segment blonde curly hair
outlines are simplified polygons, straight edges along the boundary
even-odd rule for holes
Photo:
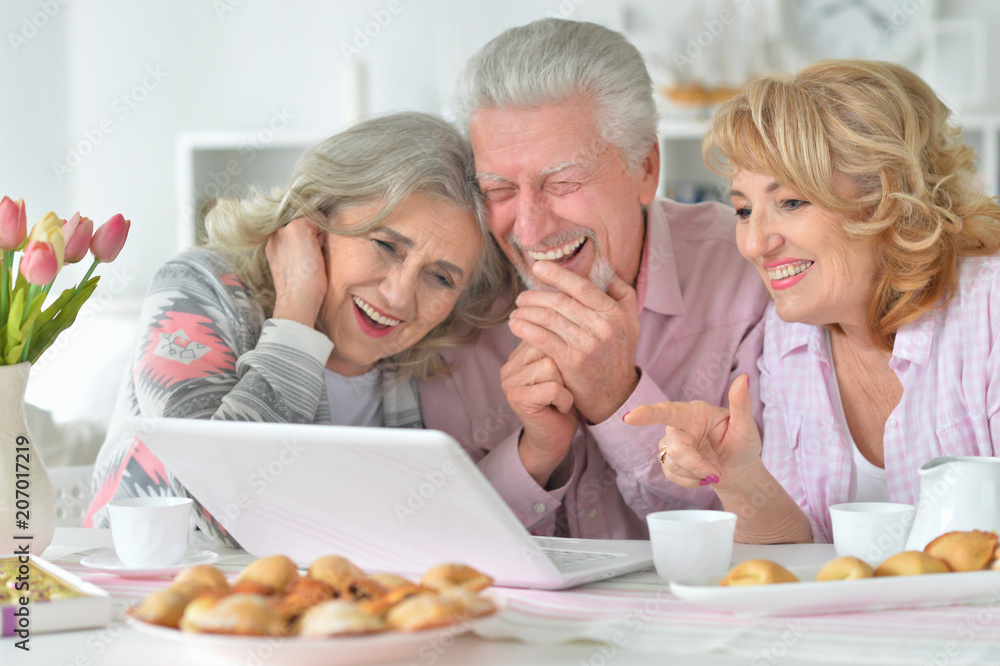
[[[974,187],[975,154],[962,138],[960,129],[948,123],[951,112],[924,81],[904,67],[886,62],[845,59],[816,62],[795,74],[769,74],[745,84],[737,95],[719,107],[703,143],[703,157],[711,169],[730,178],[736,169],[768,174],[813,202],[846,217],[845,234],[874,243],[880,275],[868,317],[869,330],[878,344],[891,351],[896,330],[951,299],[957,285],[959,257],[992,255],[1000,251],[1000,205]],[[833,174],[846,174],[855,185],[855,197],[847,199],[834,192]]]
[[[439,199],[474,215],[484,241],[473,274],[448,317],[411,348],[382,361],[382,367],[390,371],[394,382],[432,379],[449,371],[440,354],[446,349],[474,343],[481,331],[505,320],[518,290],[517,275],[494,240],[486,224],[485,210],[475,177],[473,157],[469,143],[453,126],[437,116],[413,112],[404,112],[368,119],[309,148],[299,159],[289,186],[265,193],[252,189],[244,199],[221,198],[206,217],[206,247],[225,256],[269,317],[273,311],[276,293],[264,249],[271,234],[292,220],[305,217],[329,234],[360,236],[381,225],[394,209],[415,193]],[[347,208],[377,204],[377,211],[364,223],[347,227],[336,225],[336,217]]]

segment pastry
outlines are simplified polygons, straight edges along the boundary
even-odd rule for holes
[[[849,556],[842,556],[828,562],[820,569],[815,578],[816,581],[850,580],[864,578],[871,578],[874,574],[874,570],[868,563],[858,558]]]
[[[947,564],[939,558],[920,551],[904,551],[892,556],[886,560],[875,569],[875,576],[894,576],[919,575],[933,573],[945,573],[950,570]]]
[[[493,584],[492,578],[466,565],[453,563],[443,563],[435,566],[426,571],[421,580],[421,585],[431,589],[439,590],[449,586],[459,585],[473,591],[479,591]]]
[[[397,588],[414,585],[414,583],[407,578],[393,574],[383,573],[369,575],[369,578],[381,586],[384,590],[388,592]]]
[[[448,625],[453,623],[462,617],[463,607],[456,601],[431,592],[424,592],[419,594],[409,597],[391,608],[386,615],[386,621],[392,628],[408,631],[415,631]]]
[[[186,631],[217,634],[262,636],[284,634],[286,627],[285,618],[263,596],[252,594],[235,594],[219,597],[212,593],[208,593],[197,598],[188,605],[180,622],[180,628]]]
[[[329,600],[321,603],[307,610],[301,617],[296,626],[296,633],[300,636],[318,638],[323,637],[364,634],[382,631],[387,627],[382,619],[365,611],[357,604],[336,600]]]
[[[924,552],[934,556],[944,561],[952,571],[977,571],[986,568],[994,558],[994,554],[997,547],[998,537],[995,532],[974,531],[955,531],[946,533],[934,539],[924,548]]]
[[[309,566],[308,575],[313,578],[325,582],[335,588],[342,588],[357,580],[366,578],[364,572],[344,557],[333,555],[329,555],[318,558]]]
[[[133,616],[149,623],[172,628],[178,628],[182,617],[192,597],[179,590],[169,588],[156,591],[147,596],[132,612]]]
[[[451,586],[440,591],[439,596],[444,599],[457,603],[462,608],[462,616],[468,619],[481,617],[492,613],[497,609],[490,600],[485,598],[466,588],[459,586]]]
[[[724,579],[719,583],[723,586],[741,586],[797,582],[798,578],[784,567],[770,560],[752,559],[740,563],[733,567]]]
[[[391,629],[410,631],[453,625],[496,612],[494,602],[478,595],[476,591],[492,583],[491,578],[465,565],[449,564],[432,567],[423,579],[435,589],[394,574],[375,574],[370,577],[344,557],[330,555],[319,558],[309,568],[308,575],[300,576],[294,562],[285,556],[276,555],[255,560],[230,585],[221,571],[209,565],[190,566],[179,573],[169,588],[152,593],[130,612],[136,620],[189,632],[224,635],[329,637],[372,633]]]
[[[322,602],[336,598],[336,592],[332,587],[322,581],[303,576],[296,579],[288,588],[285,594],[273,601],[273,605],[285,618],[292,619],[302,614],[305,610]]]
[[[229,585],[223,573],[212,565],[204,564],[190,566],[184,569],[177,574],[171,587],[177,589],[182,590],[189,594],[192,598],[204,592],[213,591],[220,591],[225,592],[229,591]]]
[[[411,582],[407,581],[405,585],[401,585],[392,589],[377,597],[361,601],[360,604],[369,612],[378,615],[383,615],[389,609],[405,599],[415,595],[427,591],[427,589]]]
[[[284,555],[273,555],[256,560],[240,573],[233,585],[234,590],[244,593],[281,594],[298,576],[298,569],[294,562]]]
[[[377,598],[385,593],[385,589],[375,580],[367,577],[362,570],[342,556],[328,555],[320,558],[313,562],[309,568],[308,574],[310,578],[322,581],[334,589],[336,598],[357,601]]]

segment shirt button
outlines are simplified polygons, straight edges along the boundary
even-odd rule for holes
[[[896,426],[897,422],[895,418],[889,418],[886,423],[887,427],[893,428]]]
[[[544,504],[540,502],[536,502],[532,507],[535,513],[540,514],[545,512],[546,508]]]
[[[596,508],[591,508],[586,512],[586,516],[589,518],[594,518],[596,517],[598,512]]]

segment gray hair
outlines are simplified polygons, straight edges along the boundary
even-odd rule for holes
[[[470,59],[459,79],[456,96],[457,110],[467,128],[471,116],[478,108],[498,108],[506,106],[532,108],[582,96],[592,102],[602,139],[622,150],[624,162],[630,167],[637,166],[649,152],[652,143],[656,141],[657,112],[652,92],[652,83],[640,52],[622,35],[597,24],[547,18],[508,30],[488,43]]]
[[[265,252],[266,242],[276,230],[293,220],[306,217],[328,234],[359,236],[379,226],[408,197],[417,193],[439,199],[474,215],[484,243],[470,281],[447,318],[412,347],[385,361],[398,380],[425,379],[448,372],[439,352],[476,341],[480,331],[504,320],[511,304],[493,308],[500,295],[516,293],[516,275],[489,232],[481,193],[476,183],[471,146],[456,128],[436,116],[406,111],[368,119],[309,148],[298,160],[289,186],[265,193],[252,189],[244,199],[221,198],[206,217],[206,247],[224,255],[268,315],[274,310],[275,292]],[[361,224],[348,227],[336,225],[337,216],[345,209],[377,203],[377,213]]]

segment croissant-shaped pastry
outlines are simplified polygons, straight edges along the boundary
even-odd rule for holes
[[[875,570],[875,576],[895,576],[918,575],[933,573],[945,573],[950,570],[947,564],[940,559],[924,552],[918,551],[903,551],[890,557],[879,565]]]
[[[773,561],[761,559],[752,559],[740,563],[733,567],[724,579],[719,584],[723,586],[744,586],[796,582],[800,581],[796,576],[784,567]]]
[[[816,581],[826,581],[849,580],[873,577],[874,571],[871,565],[859,558],[848,556],[842,556],[828,562],[820,569],[815,578]]]
[[[242,593],[275,594],[281,594],[298,576],[298,570],[296,565],[289,557],[282,555],[273,555],[256,560],[240,573],[233,585],[234,590]]]
[[[473,591],[479,591],[493,584],[493,579],[473,568],[463,564],[451,563],[444,563],[432,567],[426,571],[421,580],[421,585],[428,588],[438,590],[452,586],[461,586]]]
[[[182,630],[203,633],[255,636],[286,634],[286,621],[265,597],[253,594],[232,594],[219,598],[207,593],[190,602],[180,622]]]
[[[924,552],[943,560],[952,571],[977,571],[986,568],[993,558],[998,542],[998,535],[994,532],[974,531],[955,531],[946,533],[934,539],[924,548]]]
[[[323,637],[365,634],[382,631],[387,628],[382,619],[367,612],[357,604],[336,600],[329,600],[321,603],[307,610],[300,618],[296,627],[296,634],[305,637]]]

